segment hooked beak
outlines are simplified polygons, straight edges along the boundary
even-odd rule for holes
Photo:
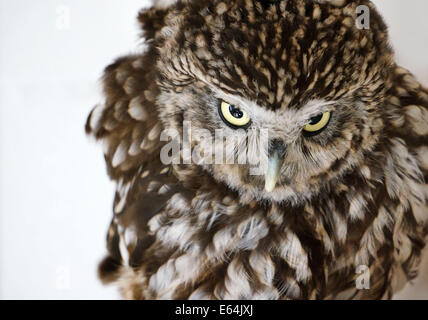
[[[284,160],[285,148],[281,145],[274,146],[269,156],[267,169],[265,175],[265,190],[268,192],[272,192],[276,185],[280,175],[280,171]]]

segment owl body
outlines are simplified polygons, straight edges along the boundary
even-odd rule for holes
[[[148,46],[143,53],[120,58],[106,69],[103,79],[105,102],[94,109],[88,119],[86,131],[102,141],[109,175],[117,184],[113,218],[108,234],[108,255],[100,265],[99,272],[104,283],[116,282],[125,298],[144,299],[367,299],[389,298],[407,281],[416,276],[421,251],[425,245],[428,189],[425,183],[427,176],[428,91],[408,72],[395,64],[383,21],[370,1],[336,1],[290,0],[263,2],[252,0],[171,2],[142,11],[139,17]],[[269,175],[252,175],[250,164],[163,162],[160,155],[168,142],[161,137],[166,130],[173,130],[182,137],[194,135],[183,125],[186,121],[196,128],[203,128],[211,132],[220,129],[227,135],[237,134],[246,141],[241,148],[248,153],[249,146],[264,144],[253,129],[267,129],[269,138],[265,149],[268,160],[260,163],[264,172],[274,172],[275,180]],[[225,119],[221,106],[225,103],[238,109],[250,119],[244,130],[238,130]],[[362,4],[371,9],[370,29],[358,29],[355,24],[357,9]],[[206,152],[208,146],[196,138],[190,146]],[[321,119],[328,117],[320,130],[311,131]],[[271,158],[277,166],[271,169]]]

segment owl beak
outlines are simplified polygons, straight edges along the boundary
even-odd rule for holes
[[[280,175],[280,171],[284,160],[285,148],[280,144],[278,145],[274,145],[271,152],[269,156],[267,169],[265,175],[265,190],[268,192],[272,192],[276,185]]]

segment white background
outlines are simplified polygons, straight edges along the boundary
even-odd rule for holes
[[[137,11],[148,4],[149,0],[71,0],[67,1],[41,0],[0,0],[0,298],[7,299],[115,299],[119,297],[114,288],[101,286],[96,276],[96,266],[105,253],[105,236],[112,213],[111,205],[115,188],[107,177],[101,148],[84,135],[84,123],[91,108],[100,101],[99,78],[104,67],[120,55],[140,50],[139,32],[136,20]],[[376,3],[388,22],[399,62],[416,74],[428,86],[428,0],[377,0]],[[428,298],[428,269],[426,263],[420,277],[427,282],[408,288],[400,297]],[[69,14],[69,25],[60,18]]]

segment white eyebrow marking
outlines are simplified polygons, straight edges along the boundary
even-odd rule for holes
[[[309,118],[317,115],[331,110],[331,106],[337,104],[337,101],[333,101],[315,100],[311,100],[302,107],[299,111],[303,111]]]
[[[235,95],[228,94],[218,89],[214,91],[217,97],[237,106],[241,108],[248,113],[251,118],[264,115],[268,117],[279,117],[294,118],[295,121],[299,123],[304,122],[313,117],[333,109],[332,106],[337,104],[337,101],[328,101],[315,99],[308,102],[299,109],[290,109],[274,111],[261,107],[257,103]]]
[[[335,101],[315,100],[311,100],[299,109],[294,109],[292,110],[288,109],[281,111],[281,116],[292,118],[298,126],[302,126],[308,123],[311,118],[332,110],[333,110],[333,106],[339,103]]]

